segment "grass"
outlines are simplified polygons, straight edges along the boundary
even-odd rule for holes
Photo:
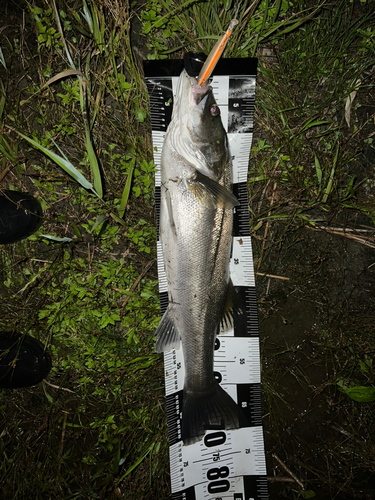
[[[320,5],[298,11],[292,12],[287,1],[279,0],[272,2],[264,0],[233,2],[229,0],[216,0],[210,3],[204,1],[188,0],[182,3],[171,0],[163,0],[159,2],[153,0],[147,3],[148,8],[142,11],[143,27],[143,34],[147,36],[149,50],[148,59],[162,59],[181,50],[203,51],[208,53],[219,36],[217,34],[226,30],[231,19],[237,19],[240,23],[234,30],[230,44],[224,53],[224,57],[248,57],[255,56],[259,44],[271,40],[275,43],[280,38],[298,29],[319,11]]]
[[[152,147],[147,93],[138,54],[145,43],[144,58],[180,57],[183,49],[208,51],[233,17],[240,21],[227,48],[226,57],[259,56],[256,128],[249,178],[250,210],[256,269],[260,273],[291,278],[276,286],[269,277],[257,277],[261,325],[277,318],[284,324],[282,297],[303,297],[302,304],[319,303],[323,288],[327,298],[333,292],[322,284],[339,282],[341,271],[331,264],[342,249],[368,260],[373,247],[374,177],[369,165],[373,151],[372,74],[375,20],[369,2],[295,2],[259,0],[252,2],[149,1],[142,8],[123,2],[57,0],[49,4],[38,1],[4,12],[12,20],[3,27],[0,57],[0,188],[29,191],[40,199],[46,216],[42,228],[27,240],[0,248],[1,298],[0,330],[28,333],[43,341],[53,356],[53,369],[46,382],[34,388],[0,393],[0,487],[4,498],[60,499],[170,498],[162,360],[152,352],[159,311],[157,286]],[[313,352],[297,349],[296,338],[284,345],[269,340],[269,329],[262,330],[266,441],[270,471],[280,472],[280,463],[272,460],[274,453],[302,478],[305,490],[296,483],[271,483],[278,498],[342,498],[367,498],[359,485],[373,473],[372,403],[357,399],[370,398],[374,384],[372,314],[360,310],[354,291],[343,304],[331,306],[332,316],[320,310],[319,332],[312,339]],[[320,451],[302,441],[308,425],[300,416],[305,409],[307,415],[318,413],[327,431],[325,449]],[[367,269],[351,275],[350,285],[360,280],[363,289],[371,289],[373,268],[367,260]],[[131,30],[138,25],[146,38],[143,43]],[[287,422],[301,419],[301,435]],[[338,238],[341,246],[330,248],[326,238]],[[326,421],[330,413],[336,418],[334,431]],[[296,401],[292,388],[308,396]],[[294,436],[290,452],[285,436]],[[314,369],[321,375],[313,388]]]
[[[3,280],[2,299],[4,305],[1,328],[31,334],[41,339],[53,355],[53,368],[48,381],[33,389],[2,394],[1,441],[2,456],[1,493],[10,498],[117,498],[121,491],[133,498],[142,498],[151,490],[156,498],[166,498],[168,489],[168,462],[161,358],[153,354],[153,339],[159,313],[155,259],[155,227],[153,209],[153,170],[145,89],[144,83],[130,50],[130,13],[123,5],[113,3],[110,10],[93,3],[84,4],[82,15],[72,3],[52,4],[52,8],[41,3],[25,6],[27,24],[22,32],[10,31],[3,53],[7,70],[2,75],[2,143],[4,176],[3,187],[32,191],[42,203],[46,217],[42,228],[28,240],[1,249]],[[22,63],[23,88],[15,88],[10,84],[12,72],[19,71]],[[15,111],[14,102],[20,102],[20,113]],[[26,33],[31,44],[25,42]]]
[[[363,92],[366,88],[367,71],[372,61],[372,54],[366,50],[367,36],[361,28],[364,23],[374,21],[371,11],[356,16],[343,2],[337,2],[333,7],[322,7],[321,15],[302,28],[296,36],[290,35],[280,47],[274,47],[274,56],[278,61],[277,65],[266,62],[261,67],[262,88],[258,93],[258,105],[261,110],[259,121],[268,132],[274,153],[270,156],[264,138],[255,149],[257,163],[263,167],[258,175],[264,175],[264,168],[276,181],[279,189],[293,192],[293,201],[303,208],[322,207],[327,203],[350,207],[353,196],[364,180],[353,175],[358,154],[363,145],[358,140],[359,130],[357,124],[352,121],[348,127],[343,110],[343,105],[348,99],[361,78]],[[371,218],[373,213],[371,208],[366,214]],[[262,157],[269,163],[263,166]]]

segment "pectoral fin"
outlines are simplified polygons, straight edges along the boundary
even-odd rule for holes
[[[243,324],[246,329],[246,322],[245,307],[241,298],[234,287],[231,279],[228,285],[227,297],[223,315],[221,319],[220,328],[220,333],[224,333],[234,327],[234,320],[239,324],[245,323]]]
[[[206,176],[197,170],[194,175],[187,180],[187,186],[191,193],[203,202],[207,202],[207,194],[209,194],[210,198],[215,205],[225,208],[232,208],[240,204],[235,196],[227,189],[214,180]]]

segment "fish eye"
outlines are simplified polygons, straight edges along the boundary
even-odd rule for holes
[[[210,112],[213,117],[220,115],[220,110],[218,106],[217,105],[213,105],[212,107],[211,105]]]

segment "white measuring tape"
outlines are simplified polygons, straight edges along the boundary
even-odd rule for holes
[[[247,184],[248,164],[252,138],[255,97],[256,59],[220,59],[211,83],[216,101],[220,108],[223,125],[227,132],[233,166],[233,191],[241,205],[235,208],[233,236],[233,246],[230,270],[232,281],[246,305],[247,327],[247,337],[238,336],[235,323],[233,329],[215,339],[214,374],[216,379],[240,407],[247,418],[248,426],[233,430],[208,430],[201,441],[185,447],[181,438],[181,414],[183,401],[184,365],[182,349],[164,352],[164,363],[169,441],[172,500],[260,500],[268,498],[261,412],[259,337],[252,252],[249,225]],[[154,160],[157,170],[155,176],[155,200],[158,222],[160,211],[160,189],[161,185],[160,168],[161,152],[166,131],[171,118],[173,101],[179,76],[183,68],[183,60],[164,60],[144,62],[145,77],[150,99]],[[167,281],[161,251],[161,244],[157,241],[159,290],[162,315],[168,306]]]

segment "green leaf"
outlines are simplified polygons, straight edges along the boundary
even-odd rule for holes
[[[136,117],[138,121],[138,122],[143,123],[145,119],[147,116],[147,112],[145,110],[138,108],[136,111]]]
[[[375,387],[373,386],[354,386],[356,387],[352,387],[344,389],[343,390],[349,397],[355,401],[360,402],[367,402],[367,403],[375,401]]]
[[[90,232],[92,232],[104,222],[107,218],[106,214],[100,214],[97,218]]]
[[[82,241],[82,236],[80,231],[76,224],[73,222],[71,222],[72,227],[74,232],[76,236],[79,241]]]
[[[319,160],[317,156],[315,154],[315,164],[316,172],[318,180],[319,185],[321,185],[322,179],[322,171],[321,169]]]
[[[301,497],[305,499],[310,499],[315,497],[316,495],[314,491],[310,490],[301,490],[300,493]]]
[[[44,381],[43,380],[43,384],[42,385],[44,393],[47,399],[50,404],[53,404],[54,402],[53,398],[50,396],[46,389],[46,385]]]

